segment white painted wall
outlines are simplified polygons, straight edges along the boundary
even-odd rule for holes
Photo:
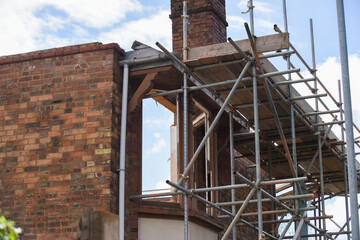
[[[184,240],[184,226],[183,221],[179,220],[167,219],[149,218],[145,218],[141,217],[139,220],[139,224],[138,228],[139,232],[139,240]],[[218,233],[215,231],[192,222],[189,222],[189,240],[218,240]]]

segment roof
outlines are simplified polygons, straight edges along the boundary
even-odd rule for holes
[[[228,43],[220,44],[189,49],[189,60],[184,63],[207,84],[225,81],[237,78],[243,69],[245,64],[237,50]],[[272,110],[263,83],[264,79],[258,79],[259,123],[261,143],[261,152],[262,168],[266,170],[271,163],[273,177],[277,179],[292,177],[290,169]],[[316,111],[304,100],[297,100],[294,104],[297,115],[295,115],[297,155],[300,177],[304,174],[318,148],[315,116],[301,117],[302,114]],[[344,184],[343,163],[340,146],[328,144],[328,142],[340,141],[331,130],[326,139],[322,152],[325,177],[325,194],[340,193],[344,191]],[[246,119],[250,127],[254,125],[253,93],[250,70],[245,75],[245,80],[241,82],[230,102],[238,114]],[[288,148],[291,149],[291,122],[289,92],[288,84],[276,87],[270,91],[287,141]],[[247,133],[238,134],[235,139],[236,143],[235,149],[245,157],[255,162],[254,131],[252,129]],[[274,35],[258,38],[256,44],[260,43],[259,52],[265,52],[288,48],[286,35],[280,35],[276,38],[277,44],[270,44],[271,47],[264,48],[264,43],[275,39]],[[211,88],[225,100],[234,83]],[[317,184],[319,180],[319,164],[318,157],[309,172],[313,182]],[[270,73],[278,71],[268,59],[262,57],[260,61],[265,73]],[[237,41],[237,43],[245,53],[250,50],[250,45],[247,40]],[[277,82],[288,81],[280,75],[275,77],[269,77],[268,80],[275,86]],[[293,97],[301,95],[292,87]],[[321,133],[323,136],[328,129],[326,125]],[[332,176],[327,179],[327,173]]]

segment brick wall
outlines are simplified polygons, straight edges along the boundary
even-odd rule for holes
[[[230,155],[230,151],[229,147],[225,147],[218,155],[219,159],[218,161],[219,183],[220,186],[225,185],[229,185],[231,184]],[[248,168],[248,166],[255,164],[246,158],[241,156],[239,152],[235,151],[235,171],[240,173],[254,183],[256,180],[256,168]],[[238,238],[244,240],[250,240],[257,239],[258,231],[244,225],[240,225],[237,229]],[[244,200],[248,195],[250,191],[250,188],[238,188],[235,192],[236,196],[236,200]],[[231,202],[231,191],[229,190],[218,191],[219,202]],[[257,212],[257,203],[249,203],[244,212]],[[221,132],[219,132],[220,139],[224,139],[229,129],[223,128]],[[263,211],[267,211],[271,209],[270,203],[263,203]],[[249,222],[257,222],[257,216],[252,217],[244,217]],[[271,226],[266,224],[263,226],[265,232],[271,232]],[[262,179],[264,180],[268,178],[268,174],[262,169]],[[236,177],[235,180],[236,184],[246,183],[245,182]],[[263,220],[270,220],[270,215],[263,215]],[[262,188],[268,192],[270,192],[270,187],[264,187]],[[231,206],[225,208],[231,212]],[[252,199],[257,199],[255,193]],[[236,208],[237,210],[241,207],[238,204]],[[227,223],[228,224],[231,222],[228,219]],[[267,168],[264,165],[263,168]],[[263,198],[267,197],[263,195]],[[225,231],[221,232],[224,233]]]
[[[188,34],[188,46],[189,48],[225,42],[227,37],[226,30],[227,25],[225,13],[225,0],[195,0],[193,1],[188,1],[188,13],[189,17]],[[182,28],[183,28],[181,14],[182,16],[183,7],[182,0],[171,0],[171,13],[170,17],[172,21],[173,52],[174,51],[182,52],[182,37],[183,33]]]
[[[14,220],[25,230],[24,239],[75,239],[80,215],[88,208],[117,212],[117,176],[116,172],[119,150],[119,96],[120,70],[115,63],[124,54],[117,44],[91,43],[87,44],[41,51],[20,55],[9,56],[0,58],[0,206],[2,213]]]
[[[219,181],[219,185],[230,185],[230,154],[228,149],[224,149],[219,156],[220,157],[218,166],[218,170],[220,173]],[[255,164],[249,160],[245,158],[235,158],[235,170],[243,175],[253,182],[256,181],[256,174],[254,168],[246,168],[247,166]],[[258,232],[250,227],[242,225],[237,228],[238,234],[238,238],[245,240],[249,240],[256,239]],[[250,192],[250,188],[239,188],[235,190],[236,194],[236,200],[244,200]],[[219,202],[231,202],[231,191],[227,190],[219,191]],[[245,212],[257,212],[257,203],[250,203],[246,208]],[[270,203],[263,203],[263,211],[270,210]],[[252,222],[257,222],[257,217],[246,217],[245,220]],[[269,225],[264,225],[264,230],[268,232],[271,230]],[[265,215],[263,220],[270,220],[269,215]],[[245,183],[236,178],[236,179],[236,184]],[[262,174],[265,178],[266,174],[263,170]],[[265,188],[266,191],[270,192],[270,188]],[[227,210],[231,211],[231,207],[226,207]],[[256,199],[256,195],[251,199]],[[237,209],[238,210],[240,206],[238,204]]]

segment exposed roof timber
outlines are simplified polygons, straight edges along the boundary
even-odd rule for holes
[[[200,86],[205,84],[195,73],[191,72],[189,68],[175,56],[171,53],[159,43],[157,41],[156,45],[168,56],[173,60],[173,66],[175,66],[180,72],[184,73],[188,73],[188,78],[191,82],[192,83],[197,86]],[[226,105],[224,110],[229,113],[230,112],[234,112],[233,117],[235,121],[239,123],[242,127],[247,128],[248,126],[247,120],[243,116],[238,113],[233,111],[233,107],[228,103]],[[200,90],[202,91],[211,99],[217,104],[221,107],[223,106],[226,100],[222,99],[218,95],[215,91],[211,89],[204,88]]]
[[[148,59],[156,59],[147,63],[134,65],[130,69],[131,72],[143,72],[143,75],[149,69],[163,67],[168,66],[172,66],[179,70],[180,72],[184,72],[187,67],[183,64],[179,64],[169,59],[164,53],[157,50],[145,44],[135,41],[132,47],[134,51],[126,52],[124,59],[122,61],[126,60],[131,61],[140,61]],[[223,99],[219,98],[218,94],[214,91],[210,89],[200,89],[219,106],[221,107],[224,101]],[[234,114],[234,120],[239,123],[242,127],[246,128],[248,125],[247,120],[240,115]],[[189,75],[188,78],[194,85],[203,85],[203,82],[197,76],[193,75]],[[230,105],[225,108],[225,112],[230,112],[234,110]]]
[[[288,33],[280,33],[282,34],[277,34],[264,36],[256,38],[256,48],[258,53],[260,53],[272,51],[276,51],[281,49],[285,49],[289,48],[289,37]],[[223,43],[205,46],[189,49],[188,53],[188,57],[189,61],[197,59],[205,56],[214,55],[218,55],[239,54],[239,52],[228,42]],[[251,47],[249,41],[246,39],[244,40],[235,41],[238,46],[245,52],[251,52]]]
[[[169,110],[174,113],[176,113],[176,105],[175,105],[167,99],[163,97],[154,97],[153,99]],[[149,94],[155,93],[155,91],[154,90],[150,90]]]

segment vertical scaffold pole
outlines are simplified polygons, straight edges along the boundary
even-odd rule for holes
[[[316,198],[313,199],[313,204],[315,207],[313,211],[313,216],[316,217]],[[315,229],[314,233],[316,234],[315,239],[316,240],[317,240],[317,237],[318,231]],[[317,221],[318,220],[314,219],[314,226],[317,227]]]
[[[296,145],[296,141],[295,124],[295,120],[294,107],[291,103],[290,107],[291,113],[291,126],[292,146],[292,152],[294,165],[296,176],[297,177],[298,177],[297,168],[297,164]],[[286,0],[283,0],[283,9],[284,25],[284,29],[287,34],[288,32],[287,14],[286,7]],[[288,70],[291,69],[290,55],[289,54],[286,58],[287,64],[287,68]],[[290,83],[289,86],[289,98],[292,98],[293,96],[293,89]],[[292,80],[291,73],[289,73],[288,76],[288,81],[290,81]],[[297,189],[298,192],[301,189]],[[287,50],[289,51],[289,47]]]
[[[260,151],[260,147],[259,124],[258,102],[257,83],[257,78],[253,77],[253,94],[254,114],[255,136],[255,148],[256,170],[256,181],[261,181],[261,170]],[[262,199],[261,191],[259,188],[257,191],[257,197],[258,219],[258,239],[261,240],[263,239],[263,230],[262,209],[262,204],[261,197]],[[250,28],[252,36],[254,36],[255,35],[254,30],[254,23],[253,0],[249,0],[250,16]],[[257,66],[253,65],[252,69],[252,73],[254,77],[255,75],[256,77],[256,67]]]
[[[188,163],[188,87],[187,74],[188,73],[184,72],[183,77],[183,86],[184,90],[183,101],[183,111],[184,137],[183,142],[184,140],[184,171],[187,167]],[[187,6],[187,2],[183,0],[183,13],[182,17],[183,21],[183,60],[187,60],[188,55],[187,40],[187,27],[188,23]],[[184,240],[188,240],[188,220],[189,222],[188,215],[188,197],[185,193],[184,196]],[[184,188],[188,190],[188,176],[183,176],[185,179],[184,184]]]
[[[350,83],[348,61],[347,45],[346,34],[345,22],[344,9],[344,5],[343,0],[336,0],[337,9],[338,27],[339,36],[340,52],[342,79],[344,103],[345,124],[346,132],[346,141],[348,168],[349,191],[350,197],[351,223],[352,239],[360,239],[359,232],[359,221],[357,189],[357,174],[354,144],[353,124],[352,109],[351,98]]]
[[[321,140],[320,127],[317,127],[317,131],[318,149],[318,153],[320,173],[320,182],[321,200],[322,216],[325,216],[325,211],[324,190],[324,182],[323,169],[322,148]],[[311,18],[310,21],[310,31],[311,39],[312,61],[312,73],[315,78],[316,79],[316,69],[315,50],[314,40],[313,27],[313,23]],[[324,240],[328,239],[327,238],[326,231],[326,219],[324,218],[322,222],[322,224],[324,232]],[[317,113],[319,110],[319,103],[318,98],[315,98],[315,109]],[[314,94],[317,94],[318,91],[317,86],[317,80],[314,80]],[[316,117],[316,123],[320,123],[320,118],[318,114]]]
[[[272,166],[272,161],[271,146],[268,146],[268,151],[269,165],[269,180],[271,181],[273,178],[273,176],[272,171],[273,173]],[[275,197],[276,197],[275,188],[275,186],[271,186],[270,189],[270,194]],[[271,226],[271,233],[274,235],[276,235],[275,226],[273,223]],[[271,211],[274,211],[275,209],[275,205],[273,201],[271,201]],[[272,214],[271,216],[271,220],[276,220],[277,218],[277,214]]]
[[[234,153],[234,149],[233,126],[233,113],[231,112],[230,111],[229,118],[230,144],[230,161],[231,173],[234,173],[235,171]],[[231,191],[231,201],[234,202],[235,202],[235,188],[232,188]],[[237,238],[237,234],[236,227],[235,225],[232,231],[233,231],[233,239],[236,240]],[[235,185],[235,175],[233,174],[231,174],[231,185]],[[234,205],[232,205],[232,214],[236,215],[236,206]]]
[[[347,234],[347,239],[350,240],[350,231],[348,219],[349,219],[349,215],[348,196],[348,188],[347,169],[346,158],[344,155],[343,159],[344,177],[344,194],[345,204],[346,224],[345,222]],[[339,101],[340,115],[340,120],[343,121],[343,114],[342,99],[341,86],[341,82],[342,81],[338,80]],[[341,140],[344,141],[345,137],[345,129],[343,123],[341,126]],[[342,154],[346,153],[345,152],[345,147],[346,146],[342,145]]]
[[[295,118],[294,107],[292,103],[290,106],[291,128],[291,133],[292,151],[292,155],[293,163],[295,171],[295,176],[298,177],[297,163],[296,144],[295,120]],[[286,0],[282,0],[283,7],[284,29],[287,34],[288,32],[287,9],[286,4]],[[291,84],[288,85],[289,94],[289,98],[293,98],[293,88]],[[293,185],[294,190],[294,194],[298,195],[299,194],[301,193],[301,189],[298,189],[297,184]],[[295,200],[295,210],[296,214],[300,214],[299,211],[299,200]],[[290,55],[288,55],[286,59],[287,63],[287,69],[291,69]],[[291,73],[289,73],[288,76],[288,81],[292,81]],[[295,232],[299,222],[297,221],[295,225]],[[300,234],[302,233],[306,234],[308,232],[303,230]],[[305,224],[303,227],[305,230],[307,227]],[[297,238],[300,239],[300,236]],[[287,50],[289,51],[289,47]]]

